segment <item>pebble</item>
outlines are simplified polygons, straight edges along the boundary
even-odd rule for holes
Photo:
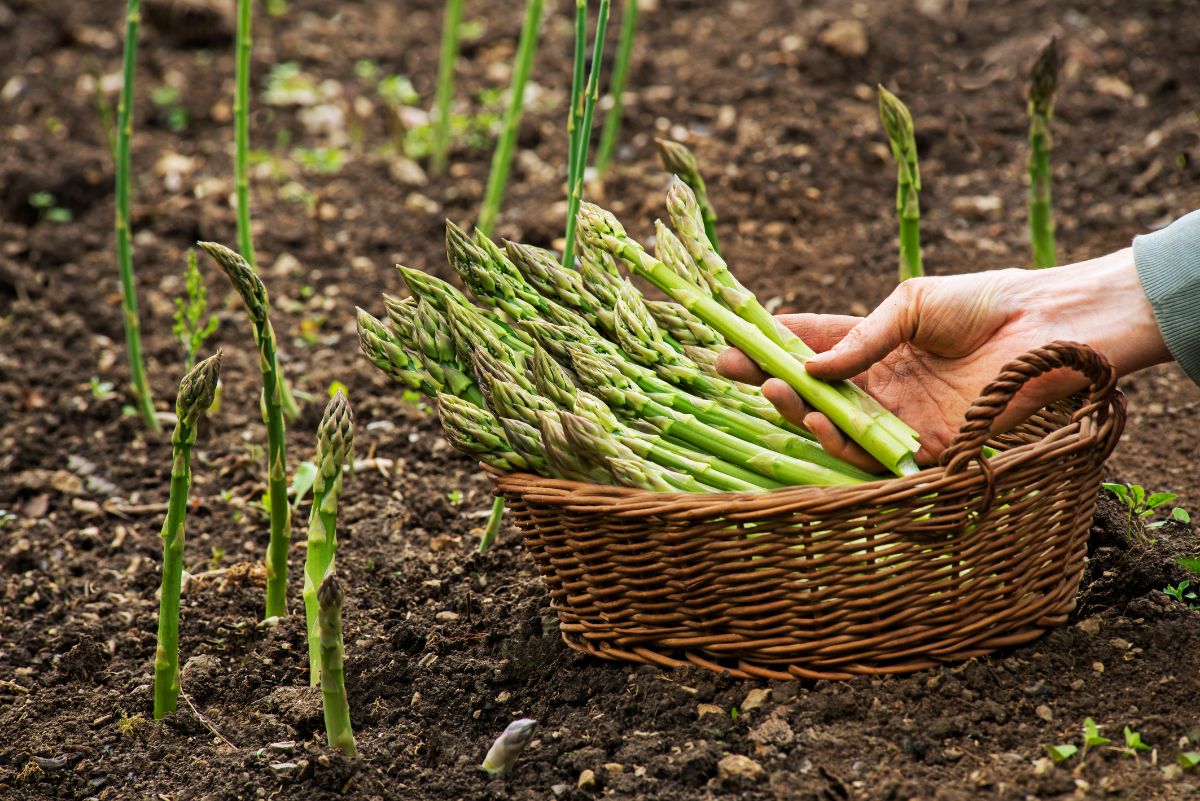
[[[721,707],[713,704],[704,703],[697,705],[697,717],[702,718],[706,715],[712,714],[722,716],[725,714],[725,710]]]
[[[622,763],[611,762],[603,764],[603,768],[606,772],[614,774],[623,773],[624,767]]]
[[[1037,776],[1044,776],[1054,771],[1055,766],[1052,760],[1047,757],[1043,757],[1036,760],[1033,767],[1034,773]]]
[[[460,616],[459,614],[449,610],[443,610],[435,613],[435,619],[440,622],[454,622],[459,620]]]
[[[741,711],[746,712],[762,706],[770,697],[771,693],[769,689],[765,688],[756,688],[749,691],[741,706]]]
[[[1003,209],[1003,201],[999,195],[977,195],[975,196],[961,196],[953,198],[951,202],[952,210],[956,213],[975,218],[984,218]]]
[[[1053,722],[1054,716],[1052,711],[1048,705],[1043,704],[1036,706],[1035,714],[1041,719],[1047,722]]]
[[[577,783],[577,788],[586,790],[594,788],[596,784],[596,777],[594,772],[590,769],[584,769],[580,774]]]
[[[839,20],[834,22],[820,34],[819,40],[822,45],[844,57],[851,58],[860,58],[868,52],[869,44],[866,30],[864,24],[858,20]]]
[[[717,765],[718,777],[722,782],[726,782],[749,779],[754,779],[761,775],[764,771],[763,767],[756,761],[743,755],[735,754],[730,754],[720,759]]]
[[[1097,635],[1101,629],[1101,620],[1097,617],[1092,617],[1083,620],[1076,624],[1076,628],[1091,636]]]

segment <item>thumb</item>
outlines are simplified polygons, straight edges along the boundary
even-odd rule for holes
[[[877,309],[851,329],[844,338],[827,351],[814,355],[806,364],[806,370],[814,377],[829,381],[848,379],[866,371],[869,367],[883,359],[902,343],[909,340],[915,330],[919,306],[917,284],[920,279],[909,279],[898,287]]]

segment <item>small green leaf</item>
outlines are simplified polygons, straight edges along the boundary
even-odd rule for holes
[[[1123,484],[1104,482],[1101,486],[1124,500],[1128,497],[1129,487]]]
[[[340,390],[345,396],[349,397],[349,392],[346,386],[338,380],[333,380],[330,385],[328,392],[329,397],[333,398]]]
[[[1140,485],[1134,484],[1130,486],[1130,494],[1132,498],[1132,505],[1136,508],[1141,507],[1146,497],[1146,493],[1144,487]]]
[[[1186,752],[1181,752],[1178,756],[1179,763],[1184,770],[1191,770],[1200,764],[1200,751],[1190,751]]]
[[[1145,506],[1148,512],[1174,500],[1178,497],[1176,493],[1166,492],[1157,492],[1148,496],[1145,501]]]
[[[1089,717],[1084,720],[1083,726],[1085,747],[1091,747],[1108,744],[1111,740],[1100,735],[1098,727],[1093,718]]]
[[[47,209],[53,206],[56,202],[56,198],[51,192],[40,191],[31,194],[28,198],[29,205],[35,208],[42,209]]]
[[[288,490],[294,496],[291,504],[293,511],[297,510],[301,502],[311,489],[315,481],[318,471],[317,465],[309,461],[303,461],[297,467],[296,472]]]
[[[1142,741],[1140,733],[1132,730],[1129,726],[1124,726],[1124,739],[1127,748],[1136,751],[1144,751],[1152,749]]]
[[[1171,513],[1171,519],[1178,522],[1190,525],[1191,519],[1190,513],[1181,507],[1175,507]]]
[[[1056,764],[1060,763],[1075,755],[1078,751],[1078,747],[1072,744],[1065,744],[1051,745],[1047,744],[1042,747]]]
[[[462,500],[463,496],[461,491],[456,489],[451,491],[447,495],[448,500],[453,504],[458,505]]]

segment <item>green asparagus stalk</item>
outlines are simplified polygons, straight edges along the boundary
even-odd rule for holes
[[[692,475],[670,471],[654,463],[642,459],[598,424],[581,416],[560,410],[556,415],[568,443],[575,452],[596,463],[603,465],[617,484],[662,492],[709,492],[712,488],[700,482]]]
[[[163,557],[157,648],[154,666],[154,718],[158,720],[175,711],[180,690],[178,642],[181,582],[183,570],[184,532],[189,490],[191,481],[190,454],[196,439],[196,428],[200,415],[212,405],[220,370],[221,351],[199,363],[182,379],[176,403],[177,422],[172,436],[173,456],[167,516],[162,529]]]
[[[262,378],[261,411],[267,427],[268,447],[268,485],[270,533],[266,562],[267,583],[265,613],[266,618],[287,615],[286,591],[290,538],[290,508],[287,495],[286,444],[282,386],[283,380],[277,363],[275,335],[269,317],[269,299],[263,282],[243,257],[226,247],[213,242],[198,242],[199,246],[209,253],[226,274],[241,297],[254,328],[254,338],[259,350]]]
[[[161,430],[147,376],[142,347],[136,289],[133,267],[130,228],[130,193],[132,117],[138,31],[141,17],[141,0],[128,0],[126,8],[123,65],[123,81],[118,108],[115,178],[116,209],[115,216],[116,253],[122,293],[122,315],[131,379],[131,390],[136,408],[144,424],[152,431]]]
[[[611,483],[611,474],[608,469],[603,456],[578,447],[568,439],[559,414],[554,411],[536,413],[535,417],[545,452],[551,465],[560,476],[569,479],[598,483]]]
[[[718,457],[786,484],[822,484],[851,485],[861,483],[861,479],[827,467],[784,455],[731,435],[702,422],[692,415],[679,413],[638,389],[635,384],[598,356],[579,346],[571,345],[571,352],[574,368],[581,381],[613,408],[624,411],[655,426],[663,435],[675,436]]]
[[[606,115],[595,164],[598,175],[603,177],[612,159],[621,125],[624,93],[627,82],[637,20],[638,0],[625,0],[622,12],[622,24],[616,59],[614,64],[610,88],[612,104]]]
[[[1059,61],[1056,38],[1052,38],[1040,54],[1031,71],[1028,98],[1028,113],[1030,121],[1029,137],[1030,151],[1028,166],[1030,181],[1028,196],[1030,234],[1033,253],[1033,267],[1038,268],[1052,267],[1056,265],[1055,243],[1055,226],[1052,207],[1050,156],[1052,141],[1050,130],[1054,98],[1058,83]]]
[[[731,344],[744,352],[768,373],[784,380],[815,408],[825,414],[844,432],[893,472],[903,476],[917,471],[914,456],[919,447],[915,438],[902,440],[882,420],[887,418],[866,404],[858,404],[831,385],[813,378],[804,370],[802,362],[750,322],[717,301],[705,290],[682,278],[627,237],[619,222],[611,214],[591,204],[581,206],[580,223],[581,237],[594,246],[606,249],[625,262],[634,273],[646,279],[722,334]]]
[[[496,496],[493,500],[493,504],[478,547],[478,553],[482,554],[487,552],[493,546],[502,526],[505,504],[504,496]]]
[[[585,286],[583,277],[580,272],[562,267],[552,253],[543,249],[506,241],[505,249],[509,258],[516,266],[524,280],[543,297],[554,300],[577,311],[591,325],[599,330],[612,331],[614,326],[611,304],[606,305]]]
[[[356,308],[360,349],[375,366],[394,380],[404,385],[407,389],[420,391],[431,396],[440,390],[434,387],[416,359],[408,354],[392,332],[380,321],[361,308]]]
[[[920,213],[918,196],[921,187],[916,146],[911,116],[906,106],[894,95],[880,85],[878,89],[880,115],[898,171],[898,184],[896,206],[899,220],[900,263],[899,276],[900,282],[924,274],[921,258],[919,228]]]
[[[723,337],[677,303],[657,300],[644,300],[645,306],[658,326],[665,331],[686,350],[689,346],[707,349],[713,349],[717,352],[726,347]]]
[[[348,700],[344,680],[344,652],[342,618],[343,593],[335,574],[331,572],[324,579],[318,590],[318,621],[320,645],[320,681],[327,734],[329,745],[351,758],[357,756],[357,748],[351,724]]]
[[[544,0],[528,0],[514,65],[508,106],[505,113],[502,132],[496,146],[484,200],[480,213],[478,227],[489,235],[493,229],[503,198],[523,110],[525,86],[530,75]]]
[[[454,70],[459,50],[459,37],[463,6],[463,0],[447,0],[446,4],[439,63],[436,103],[437,113],[432,167],[435,174],[444,174],[447,163],[451,126],[451,105],[454,93]]]
[[[505,471],[528,471],[545,474],[548,465],[539,449],[518,451],[510,441],[503,425],[487,408],[475,405],[455,396],[439,393],[436,397],[438,413],[448,440],[457,450],[477,458],[484,463]]]
[[[310,685],[316,687],[320,679],[320,634],[317,592],[322,583],[334,571],[337,545],[336,530],[338,505],[342,491],[343,465],[353,454],[354,425],[353,412],[346,396],[339,389],[327,406],[317,434],[316,477],[312,487],[313,498],[308,527],[303,595],[306,617],[310,667]]]
[[[568,176],[568,201],[563,266],[573,265],[574,232],[577,213],[582,196],[590,143],[594,110],[599,97],[599,80],[602,67],[602,60],[610,8],[610,0],[600,0],[587,87],[583,99],[583,108],[580,120],[580,128],[576,133],[574,144],[575,152],[573,172]]]
[[[567,189],[569,198],[578,152],[577,142],[579,134],[582,129],[582,116],[583,112],[587,21],[587,0],[576,0],[575,4],[573,60],[571,89],[567,119],[568,144],[567,153]]]
[[[689,187],[679,181],[673,181],[667,195],[668,212],[679,233],[686,252],[679,254],[673,249],[665,265],[684,281],[701,289],[707,288],[714,298],[738,316],[751,323],[766,337],[802,363],[815,354],[799,337],[778,322],[735,277],[722,257],[711,247],[702,233],[701,216],[697,202]],[[917,452],[917,433],[888,411],[858,385],[849,380],[832,384],[848,406],[857,407],[872,418],[902,448]]]
[[[717,215],[709,199],[705,182],[701,174],[695,157],[685,145],[671,140],[655,138],[660,160],[665,170],[686,184],[694,193],[702,215],[702,222],[706,237],[716,253],[720,253],[716,230]]]

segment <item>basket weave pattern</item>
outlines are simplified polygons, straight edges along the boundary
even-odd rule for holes
[[[567,645],[599,657],[668,666],[695,664],[741,677],[842,679],[862,674],[903,673],[1033,640],[1047,628],[1062,624],[1074,607],[1102,465],[1118,441],[1126,413],[1111,364],[1085,346],[1057,341],[1012,361],[974,404],[940,465],[912,476],[850,487],[795,487],[763,493],[659,493],[518,474],[492,474],[546,583]],[[1026,381],[1064,366],[1084,374],[1090,383],[1088,393],[1043,409],[1014,430],[988,441],[991,423]],[[1003,452],[989,459],[979,458],[985,442]]]

